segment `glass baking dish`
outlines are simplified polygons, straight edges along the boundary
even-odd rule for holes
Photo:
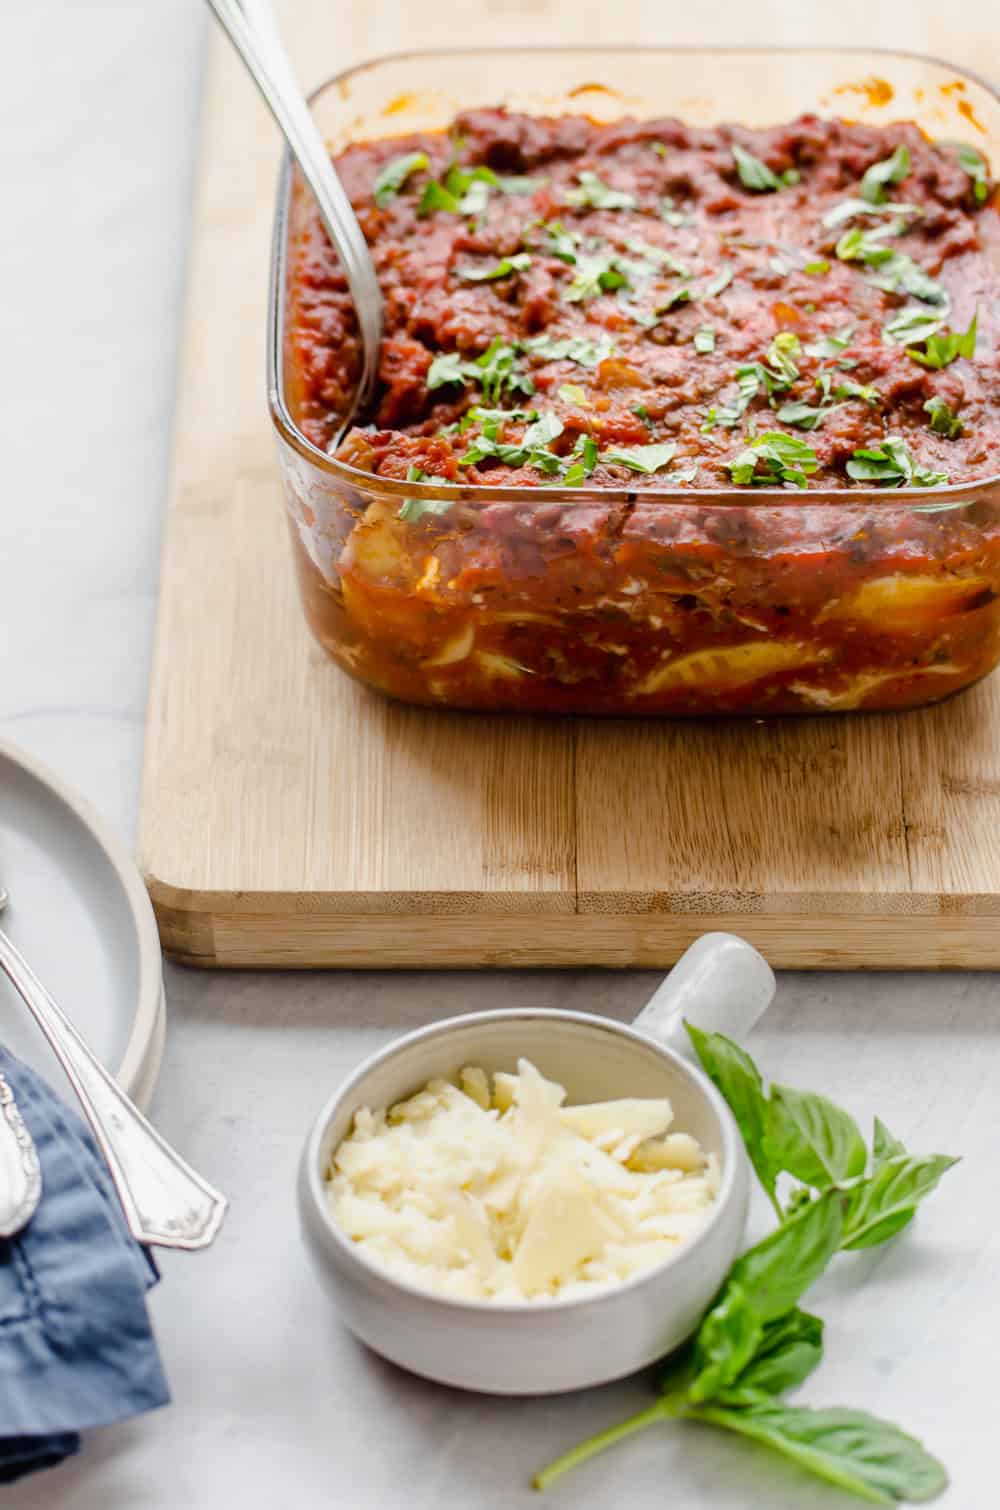
[[[636,491],[590,487],[537,489],[400,482],[355,469],[312,445],[296,423],[284,332],[289,255],[305,193],[286,161],[275,222],[268,365],[269,392],[303,608],[314,637],[344,670],[388,695],[413,703],[484,710],[621,715],[755,714],[908,708],[936,701],[989,673],[1000,659],[1000,474],[976,483],[899,491],[835,488],[796,493],[784,489]],[[569,49],[417,53],[377,60],[333,78],[312,99],[319,125],[334,152],[351,142],[444,128],[459,110],[501,104],[525,112],[585,114],[599,120],[671,115],[698,124],[728,121],[765,126],[809,110],[877,123],[913,119],[935,138],[974,140],[995,166],[1000,162],[1000,97],[984,83],[941,62],[907,54],[856,50]],[[451,505],[443,512],[400,508],[407,498]]]

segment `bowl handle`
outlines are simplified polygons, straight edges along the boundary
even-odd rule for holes
[[[772,1002],[776,987],[775,975],[762,955],[744,940],[730,933],[712,932],[702,935],[684,953],[634,1021],[632,1026],[695,1063],[696,1057],[684,1025],[685,1018],[704,1031],[721,1032],[740,1043]]]

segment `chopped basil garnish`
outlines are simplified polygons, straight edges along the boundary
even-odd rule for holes
[[[907,347],[907,355],[924,367],[934,370],[941,370],[959,357],[973,358],[975,353],[978,315],[978,310],[965,332],[947,331],[928,335],[924,342],[923,352],[914,347]]]
[[[802,271],[806,274],[813,276],[821,276],[827,274],[830,270],[831,265],[827,259],[818,259],[808,263],[803,267]]]
[[[693,342],[695,350],[700,354],[709,354],[715,350],[716,341],[715,330],[711,325],[703,325],[694,333]]]
[[[690,285],[682,285],[669,293],[656,304],[654,312],[657,317],[664,315],[676,306],[691,302],[692,294]]]
[[[876,204],[857,198],[849,198],[833,206],[823,217],[822,223],[827,229],[832,229],[850,220],[860,216],[892,216],[902,219],[909,216],[920,216],[923,212],[921,207],[914,204],[886,201]]]
[[[732,153],[740,181],[745,188],[753,192],[769,192],[779,190],[782,185],[781,180],[765,163],[735,142],[732,146]]]
[[[939,144],[953,148],[957,160],[972,182],[974,197],[980,203],[985,202],[989,194],[990,184],[988,168],[985,160],[977,150],[969,144],[948,142]]]
[[[727,428],[733,428],[739,424],[748,406],[757,395],[765,381],[763,366],[757,362],[738,367],[734,375],[738,391],[736,400],[729,405],[719,408],[713,407],[708,411],[705,421],[701,427],[703,433],[708,433],[717,425]]]
[[[804,402],[793,402],[784,405],[777,410],[776,418],[781,422],[805,430],[813,430],[817,428],[828,411],[823,407],[812,406]]]
[[[948,292],[907,255],[884,245],[881,238],[899,233],[900,221],[889,226],[867,231],[854,228],[844,233],[836,244],[836,256],[843,261],[861,261],[874,270],[871,280],[875,286],[889,292],[905,292],[916,298],[935,305],[948,304]]]
[[[930,429],[951,439],[957,439],[964,431],[964,423],[959,416],[943,398],[936,395],[925,401],[923,407],[930,417]]]
[[[563,424],[555,415],[538,415],[525,431],[520,442],[508,444],[499,441],[500,421],[494,417],[483,423],[483,433],[471,443],[469,450],[459,460],[459,465],[464,467],[473,465],[484,459],[494,458],[511,467],[530,466],[550,475],[558,475],[562,469],[561,459],[547,449],[550,442],[562,433]]]
[[[500,337],[496,337],[486,352],[471,361],[466,361],[457,353],[441,354],[432,361],[427,378],[428,391],[455,383],[464,386],[469,382],[475,382],[480,386],[487,401],[495,401],[503,392],[531,394],[535,391],[532,379],[519,368],[518,357],[519,347],[506,345]]]
[[[789,483],[802,488],[807,486],[807,477],[818,470],[819,462],[814,451],[798,438],[775,431],[768,431],[758,437],[726,464],[733,482],[736,486]]]
[[[650,143],[651,150],[658,156],[665,158],[668,153],[667,145],[661,141],[657,140]]]
[[[373,195],[376,205],[384,208],[400,190],[412,174],[429,168],[429,160],[425,152],[418,151],[402,155],[393,159],[383,166],[376,176],[373,185]]]
[[[427,376],[427,386],[429,391],[452,384],[460,384],[464,386],[468,377],[468,369],[471,364],[464,362],[458,351],[439,355],[432,360]]]
[[[544,224],[542,228],[546,236],[546,244],[541,250],[570,265],[575,264],[577,260],[580,237],[573,233],[566,231],[560,221]]]
[[[911,168],[910,151],[903,145],[899,145],[890,157],[875,163],[866,171],[861,181],[860,192],[861,198],[869,204],[883,204],[886,198],[886,186],[898,184],[909,175]]]
[[[853,323],[849,323],[836,332],[821,337],[804,348],[807,354],[819,358],[833,358],[850,345],[855,329]]]
[[[625,243],[630,251],[647,262],[677,276],[687,278],[690,274],[689,268],[674,257],[668,250],[640,240],[630,240]]]
[[[485,268],[463,267],[456,270],[459,277],[471,282],[480,282],[493,281],[527,270],[531,265],[531,256],[527,253],[519,253],[503,258],[497,265]]]
[[[929,487],[948,482],[947,474],[917,468],[903,440],[898,437],[889,437],[878,446],[856,450],[847,464],[847,473],[852,479],[890,486],[906,486]]]
[[[881,395],[873,385],[863,385],[849,379],[838,379],[834,387],[836,374],[831,371],[824,371],[816,377],[816,384],[823,394],[824,402],[831,403],[856,400],[866,403],[870,407],[875,407],[881,402]]]
[[[598,462],[598,445],[591,435],[580,435],[570,457],[570,464],[564,474],[562,479],[564,486],[575,486],[591,476]]]
[[[449,500],[406,498],[398,510],[397,516],[401,521],[416,522],[425,515],[440,515],[449,511],[454,504]],[[406,482],[418,482],[427,480],[444,485],[443,480],[432,477],[428,478],[421,468],[412,464],[407,471]]]
[[[587,302],[601,294],[628,286],[628,280],[617,264],[618,260],[614,253],[582,256],[577,259],[575,274],[562,296],[568,302]]]
[[[633,413],[643,421],[651,431],[653,428],[653,423],[645,405],[641,403],[634,403],[631,407]]]
[[[728,268],[723,270],[709,281],[701,290],[698,296],[701,300],[719,296],[733,281],[734,274],[733,270]]]
[[[576,384],[561,384],[557,391],[559,397],[563,402],[581,407],[591,407],[586,391],[580,386]]]
[[[767,353],[768,361],[772,364],[770,374],[774,382],[769,387],[769,391],[788,386],[798,378],[799,370],[793,359],[801,350],[800,338],[792,332],[780,332],[772,341]]]
[[[460,213],[460,200],[436,180],[431,180],[425,187],[417,208],[417,216],[424,217],[439,210],[455,214]]]
[[[577,175],[579,187],[566,191],[563,197],[566,204],[576,208],[582,208],[612,210],[629,210],[635,208],[637,202],[634,195],[610,188],[592,170],[580,170]]]
[[[614,354],[615,348],[609,336],[603,334],[596,340],[583,336],[577,336],[561,339],[546,335],[530,338],[525,343],[525,349],[533,355],[546,361],[568,360],[585,367],[595,367]]]
[[[509,196],[532,195],[546,180],[534,177],[518,175],[500,175],[497,180],[500,191]]]
[[[622,465],[637,473],[651,475],[669,465],[676,450],[676,442],[665,442],[627,448],[617,448],[603,452],[601,459],[603,463]]]
[[[935,313],[919,305],[908,305],[891,317],[882,328],[883,339],[894,344],[904,344],[924,340],[938,331],[944,322],[945,312]]]

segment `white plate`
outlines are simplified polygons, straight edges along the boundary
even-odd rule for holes
[[[153,913],[142,879],[126,850],[85,803],[31,757],[0,740],[0,880],[11,896],[0,922],[97,1055],[141,1107],[149,1103],[159,1070],[165,1029],[161,952]],[[8,980],[0,976],[0,1041],[57,1084],[62,1076],[41,1035]]]

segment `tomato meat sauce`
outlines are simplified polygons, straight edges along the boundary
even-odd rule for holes
[[[907,707],[939,699],[985,674],[1000,658],[1000,359],[1000,225],[989,165],[977,147],[933,143],[911,123],[879,127],[808,117],[765,130],[690,127],[672,119],[598,123],[485,110],[460,115],[449,131],[352,145],[336,161],[373,253],[387,313],[375,410],[341,434],[360,371],[359,338],[345,278],[309,198],[296,186],[288,247],[285,400],[306,439],[351,467],[356,481],[291,496],[300,580],[313,632],[343,667],[391,695],[420,703],[539,712],[707,714]]]

